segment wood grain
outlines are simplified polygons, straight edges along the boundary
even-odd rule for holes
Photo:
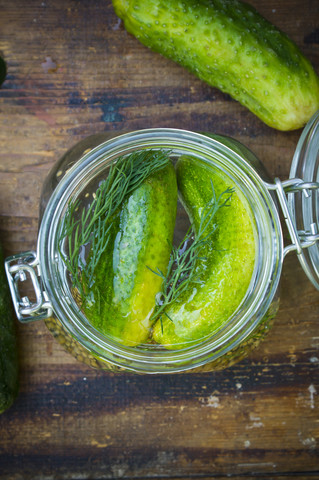
[[[285,260],[282,277],[280,310],[273,328],[263,343],[245,360],[226,370],[214,373],[159,376],[101,373],[77,362],[54,340],[42,322],[18,326],[21,375],[20,395],[14,405],[0,417],[0,478],[5,480],[138,478],[195,479],[257,478],[278,480],[319,478],[319,332],[318,328],[319,296],[304,274],[295,256],[291,253]],[[204,84],[180,67],[145,48],[126,32],[114,13],[110,0],[34,0],[0,1],[0,49],[8,65],[8,76],[0,91],[0,236],[8,255],[36,248],[39,200],[44,179],[52,165],[74,144],[86,136],[100,132],[133,130],[148,127],[171,127],[213,132],[233,136],[252,149],[265,164],[271,177],[288,178],[291,160],[301,132],[279,132],[269,128],[239,104],[220,92]],[[319,70],[319,3],[314,0],[249,0],[261,13],[289,35]]]

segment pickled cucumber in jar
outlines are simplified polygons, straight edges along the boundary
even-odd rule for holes
[[[90,250],[84,262],[78,254],[78,263],[70,273],[73,289],[83,312],[93,327],[104,336],[125,346],[134,347],[147,344],[150,348],[181,349],[195,344],[219,331],[229,320],[243,302],[253,276],[256,252],[255,228],[249,205],[232,179],[218,168],[201,162],[193,156],[182,156],[178,159],[165,152],[145,150],[119,160],[95,195],[95,199],[86,211],[86,217],[98,217],[90,238]],[[180,243],[174,240],[177,228],[176,217],[178,197],[189,220],[189,229]],[[63,234],[70,233],[71,221],[67,222]],[[77,204],[70,212],[74,212],[80,208]],[[70,271],[70,262],[66,261],[66,266]],[[108,208],[99,208],[106,203]],[[150,165],[145,169],[145,161]]]
[[[212,335],[222,328],[242,303],[251,281],[255,264],[255,229],[248,203],[230,178],[216,168],[201,163],[194,157],[183,156],[179,158],[176,167],[179,195],[191,221],[195,238],[193,244],[197,248],[191,272],[193,276],[177,297],[168,302],[154,326],[153,333],[154,340],[169,349],[186,347]]]
[[[133,346],[146,342],[149,336],[152,315],[155,308],[155,298],[161,287],[161,278],[153,274],[152,270],[158,268],[165,272],[170,258],[170,247],[173,237],[175,223],[177,199],[177,190],[176,179],[173,164],[169,163],[166,167],[151,175],[127,197],[112,219],[111,235],[106,249],[102,255],[95,271],[94,280],[93,298],[85,304],[84,310],[92,325],[101,332],[114,338],[120,343]]]

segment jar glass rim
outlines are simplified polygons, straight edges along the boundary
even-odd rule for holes
[[[159,372],[183,370],[204,364],[234,348],[253,331],[266,313],[277,290],[281,272],[283,253],[281,226],[277,210],[270,194],[264,182],[245,158],[228,146],[211,136],[179,129],[161,128],[140,130],[123,134],[108,140],[84,155],[66,174],[53,192],[43,216],[38,236],[38,252],[44,286],[56,314],[63,325],[82,344],[104,360],[132,370]],[[183,152],[199,157],[208,163],[214,162],[234,179],[242,190],[255,213],[261,233],[258,246],[262,264],[254,276],[254,280],[244,302],[244,307],[234,314],[230,322],[213,336],[187,348],[179,350],[142,349],[124,346],[110,339],[106,338],[85,322],[75,303],[66,290],[61,296],[61,289],[65,288],[66,283],[61,263],[57,257],[57,237],[60,219],[65,211],[69,200],[80,193],[86,184],[118,157],[129,153],[133,150],[163,148],[163,146],[176,154]],[[267,245],[268,252],[261,251]]]

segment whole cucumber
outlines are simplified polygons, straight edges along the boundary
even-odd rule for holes
[[[119,212],[113,220],[110,240],[95,270],[94,298],[86,305],[85,310],[87,317],[94,327],[103,333],[112,337],[122,344],[134,346],[146,341],[150,332],[151,318],[155,305],[156,295],[161,289],[161,278],[150,271],[158,268],[165,272],[168,264],[176,217],[177,199],[177,185],[175,171],[171,162],[166,167],[150,175],[124,202]]]
[[[6,75],[7,67],[6,69],[6,64],[3,58],[1,56],[0,58],[0,87],[3,82],[4,82]]]
[[[319,108],[319,80],[311,65],[298,48],[288,37],[260,15],[252,6],[237,0],[112,0],[116,14],[124,21],[125,28],[145,45],[184,66],[205,82],[227,93],[240,102],[271,127],[281,130],[292,130],[302,127]]]
[[[17,396],[19,385],[18,371],[19,373],[17,342],[11,297],[7,280],[5,273],[2,247],[0,244],[0,414],[10,407]]]
[[[182,348],[212,334],[222,326],[234,312],[242,301],[250,283],[255,263],[255,239],[253,223],[248,206],[240,193],[236,189],[231,197],[229,205],[219,209],[213,222],[217,227],[209,243],[203,247],[196,265],[196,272],[200,283],[192,283],[185,292],[167,307],[164,315],[154,324],[153,335],[154,340],[168,348]],[[183,156],[178,161],[176,167],[178,186],[182,203],[188,213],[196,233],[200,222],[201,213],[212,197],[212,181],[217,197],[226,191],[227,187],[235,188],[232,181],[222,173],[216,169],[201,163],[193,157]]]

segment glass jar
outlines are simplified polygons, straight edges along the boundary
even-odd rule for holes
[[[177,129],[148,129],[119,135],[101,134],[87,138],[72,149],[53,167],[44,184],[40,207],[40,221],[37,252],[27,252],[9,257],[6,261],[6,269],[17,316],[20,321],[25,322],[42,319],[59,342],[79,360],[97,368],[116,371],[132,371],[142,373],[171,373],[187,371],[209,371],[224,368],[243,358],[262,339],[269,328],[278,308],[278,289],[284,256],[290,251],[296,251],[307,274],[315,286],[319,289],[318,276],[318,150],[319,137],[318,132],[319,114],[309,122],[298,146],[292,169],[293,177],[298,173],[299,178],[292,178],[282,183],[278,178],[272,183],[261,163],[250,150],[234,139],[217,135],[196,133]],[[185,154],[196,157],[200,161],[218,168],[232,180],[245,197],[251,210],[256,229],[256,255],[255,268],[246,296],[239,307],[219,331],[189,347],[177,350],[166,350],[150,344],[133,347],[124,346],[94,329],[80,310],[66,279],[65,265],[59,256],[58,241],[60,224],[71,200],[84,194],[89,184],[108,170],[110,164],[120,157],[142,149],[167,149],[175,159]],[[285,248],[277,203],[281,208],[293,243]],[[34,292],[34,299],[20,295],[21,282],[31,281]],[[182,207],[179,203],[177,217],[177,227],[181,227]],[[299,172],[300,163],[305,163],[305,157],[311,165]],[[309,142],[316,145],[310,148],[311,155],[304,144]]]

